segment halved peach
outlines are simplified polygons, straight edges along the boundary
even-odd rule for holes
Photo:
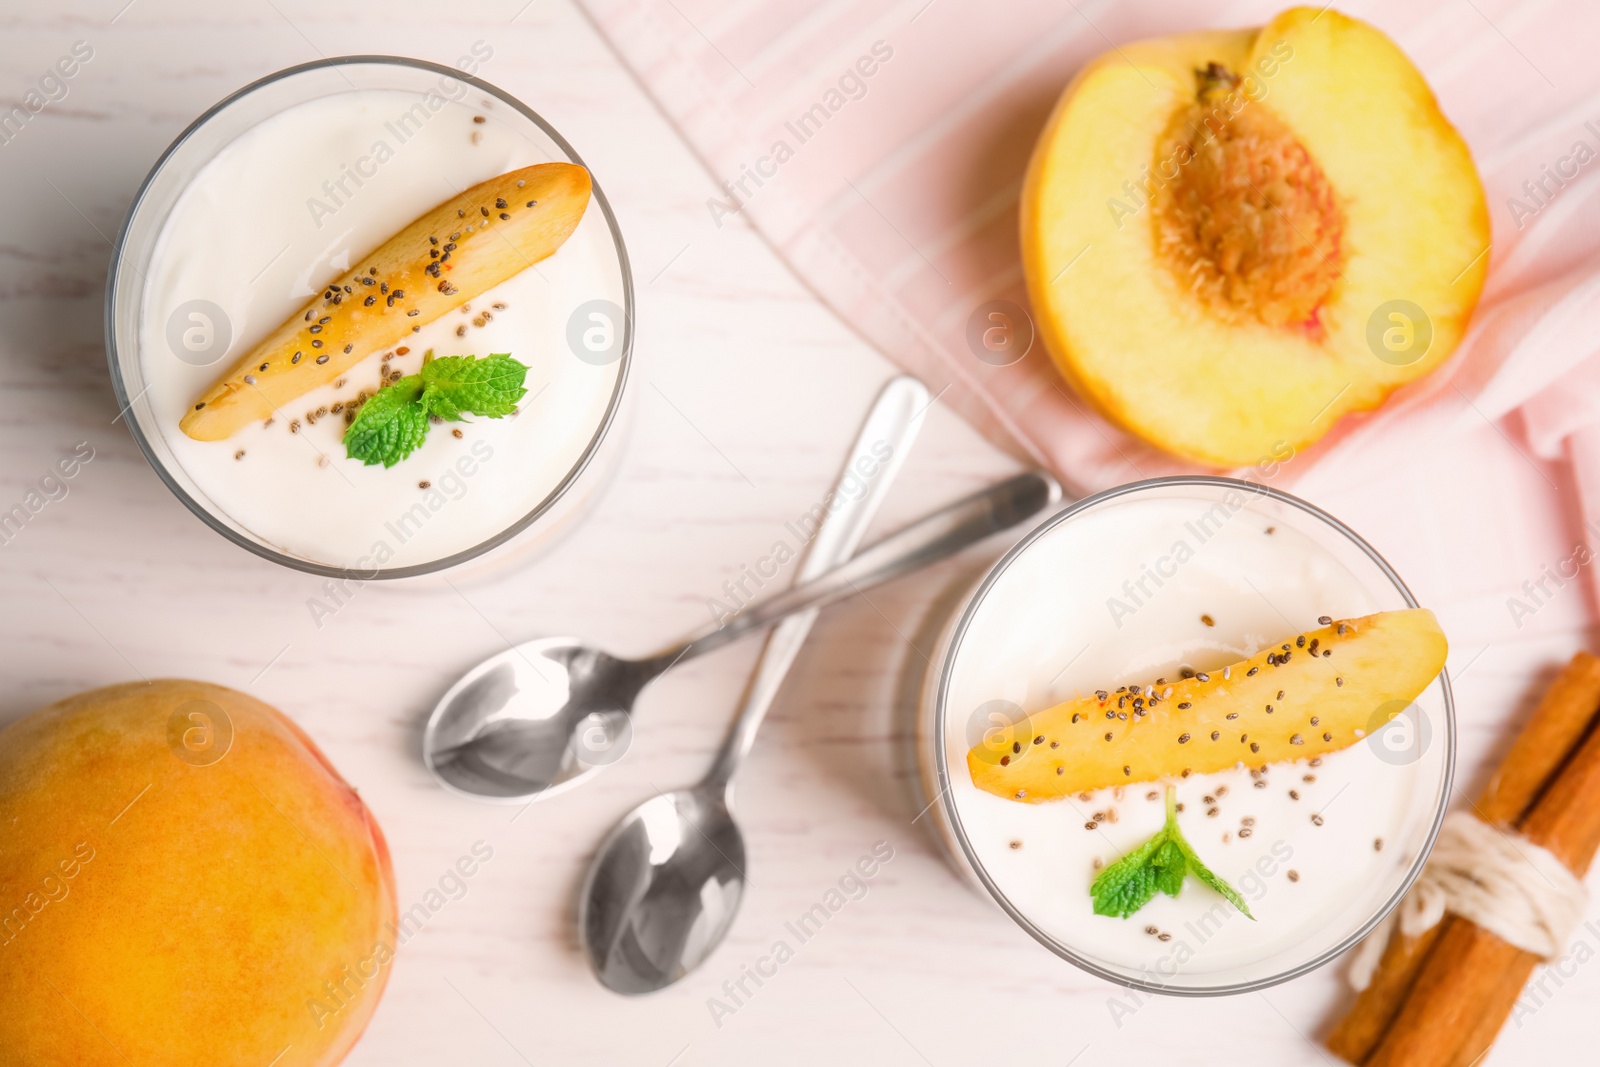
[[[1436,368],[1461,340],[1487,274],[1490,233],[1484,191],[1466,145],[1443,115],[1421,74],[1384,34],[1335,11],[1296,7],[1259,29],[1195,33],[1123,46],[1090,63],[1068,87],[1039,140],[1027,175],[1020,208],[1023,263],[1040,335],[1069,383],[1107,417],[1140,437],[1181,456],[1216,466],[1246,465],[1316,441],[1346,413],[1373,409],[1398,387]]]

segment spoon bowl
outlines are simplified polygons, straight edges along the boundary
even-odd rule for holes
[[[629,685],[633,665],[571,637],[548,637],[524,643],[488,659],[457,682],[441,699],[425,730],[422,749],[426,766],[447,788],[476,798],[512,802],[542,796],[576,783],[622,755],[631,739],[630,707],[638,689]]]
[[[617,992],[631,995],[656,991],[675,982],[697,967],[721,942],[737,912],[745,883],[745,845],[722,791],[703,787],[660,794],[631,811],[603,841],[584,881],[580,898],[579,929],[594,971],[603,984]]]

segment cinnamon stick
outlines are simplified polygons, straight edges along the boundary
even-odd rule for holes
[[[1553,784],[1524,821],[1521,830],[1524,837],[1547,848],[1575,874],[1583,878],[1600,848],[1600,816],[1595,811],[1600,802],[1600,731],[1595,732],[1571,766]],[[1481,1004],[1476,1023],[1466,1032],[1454,1063],[1468,1067],[1483,1056],[1514,1009],[1540,958],[1521,950]]]
[[[1550,786],[1561,767],[1578,748],[1600,708],[1600,657],[1581,650],[1575,654],[1551,685],[1512,744],[1500,766],[1486,785],[1474,811],[1480,819],[1495,825],[1515,825],[1522,821],[1537,798]]]
[[[1507,943],[1474,924],[1458,919],[1442,932],[1395,1019],[1367,1061],[1367,1067],[1465,1067],[1481,1056],[1509,1015],[1526,980],[1540,959]],[[1521,832],[1528,841],[1546,848],[1581,878],[1600,846],[1600,730],[1592,731],[1557,777],[1541,794],[1522,822]]]
[[[1474,815],[1495,825],[1515,826],[1577,748],[1600,708],[1600,657],[1579,651],[1555,679],[1512,744],[1502,764],[1488,782],[1475,807]],[[1427,963],[1441,937],[1460,920],[1448,915],[1439,924],[1413,939],[1395,932],[1368,987],[1360,992],[1347,1014],[1336,1024],[1324,1042],[1331,1051],[1352,1064],[1365,1064],[1394,1021],[1423,966]]]
[[[1367,986],[1358,993],[1353,1004],[1325,1038],[1325,1045],[1333,1053],[1351,1064],[1363,1065],[1392,1024],[1414,982],[1418,972],[1429,957],[1439,936],[1452,919],[1448,914],[1440,923],[1415,937],[1407,937],[1397,929],[1392,933],[1380,962]]]

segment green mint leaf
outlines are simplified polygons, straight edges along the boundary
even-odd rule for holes
[[[421,400],[424,389],[421,375],[410,375],[387,385],[363,404],[343,437],[348,457],[368,465],[383,464],[386,468],[394,466],[422,444],[428,428],[427,412]]]
[[[528,368],[507,354],[493,354],[480,360],[474,356],[455,356],[432,360],[430,352],[420,372],[387,385],[365,402],[344,436],[348,456],[368,465],[394,466],[422,444],[427,433],[430,415],[453,421],[467,413],[496,419],[511,413],[526,391],[523,384]]]
[[[1176,813],[1176,789],[1168,785],[1166,792],[1166,823],[1164,829],[1168,839],[1182,854],[1189,871],[1202,882],[1223,896],[1248,918],[1254,919],[1242,897],[1227,883],[1213,872],[1203,863],[1182,834],[1177,824]]]
[[[1140,846],[1105,868],[1094,880],[1090,888],[1095,914],[1127,918],[1144,906],[1154,895],[1158,887],[1157,867],[1150,861],[1166,842],[1166,833],[1164,829]]]
[[[1169,896],[1176,897],[1181,889],[1187,873],[1188,866],[1184,850],[1169,835],[1152,857],[1151,862],[1156,869],[1156,888]]]
[[[502,352],[479,359],[473,356],[453,356],[430,360],[423,365],[421,372],[423,387],[422,400],[427,413],[446,420],[458,420],[466,413],[495,419],[511,414],[516,404],[526,393],[524,382],[528,367]]]
[[[1168,785],[1166,793],[1166,819],[1163,828],[1143,844],[1104,869],[1090,885],[1094,914],[1127,918],[1139,910],[1158,892],[1177,897],[1188,875],[1192,875],[1224,897],[1249,919],[1254,919],[1241,895],[1203,863],[1182,834],[1176,819],[1176,790]]]
[[[1240,894],[1230,885],[1205,866],[1186,841],[1179,836],[1173,843],[1182,851],[1190,873],[1225,898],[1247,917],[1254,921],[1254,917]]]

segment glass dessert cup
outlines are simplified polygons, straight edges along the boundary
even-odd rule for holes
[[[466,438],[422,461],[403,459],[376,490],[385,468],[356,466],[331,437],[310,458],[311,464],[276,485],[277,499],[295,501],[300,479],[345,483],[366,493],[348,504],[361,509],[338,537],[291,536],[261,520],[263,504],[219,484],[218,455],[198,453],[197,444],[222,449],[241,479],[253,476],[261,441],[191,442],[176,429],[167,382],[211,381],[326,281],[327,266],[293,261],[302,249],[271,259],[285,239],[269,230],[271,247],[247,247],[264,232],[246,217],[214,234],[229,255],[251,264],[230,291],[234,301],[181,300],[191,291],[170,292],[168,263],[186,251],[182,241],[165,247],[192,209],[185,197],[205,169],[241,144],[258,153],[272,120],[360,105],[376,116],[362,120],[393,149],[413,153],[387,170],[372,138],[333,148],[338,154],[313,164],[285,163],[281,211],[303,220],[314,199],[324,214],[309,240],[348,243],[350,263],[369,252],[378,212],[384,238],[450,193],[504,170],[546,162],[583,163],[575,151],[550,125],[514,97],[457,69],[400,57],[353,55],[288,68],[240,89],[198,118],[162,155],[137,193],[113,253],[107,289],[106,336],[109,366],[119,408],[146,459],[172,492],[209,527],[256,555],[310,574],[366,580],[433,574],[488,555],[481,564],[524,557],[571,528],[599,495],[618,451],[633,335],[634,300],[629,262],[616,220],[597,181],[579,227],[559,252],[521,274],[559,282],[550,295],[528,300],[473,336],[532,365],[524,406],[537,404],[543,385],[554,385],[535,417],[555,427],[514,438],[494,437],[515,419],[436,424],[423,448],[465,426]],[[175,323],[213,328],[217,312],[224,338],[203,363],[179,348]],[[486,435],[506,458],[491,476],[477,472],[490,467],[475,434]],[[450,125],[452,161],[438,164],[437,146]],[[413,112],[377,113],[372,101],[410,104]],[[364,236],[339,238],[352,219],[369,227]],[[515,278],[483,296],[483,312]],[[413,186],[403,197],[391,194],[403,181]],[[511,160],[483,175],[490,160]],[[248,276],[262,263],[259,285]],[[466,335],[468,319],[450,333]],[[388,552],[363,551],[384,542]]]
[[[1452,697],[1443,671],[1395,720],[1377,716],[1359,742],[1322,758],[1171,777],[1032,804],[990,794],[973,785],[966,754],[994,730],[1080,694],[1219,669],[1309,629],[1323,616],[1341,619],[1418,606],[1401,579],[1371,547],[1333,517],[1286,493],[1221,477],[1173,477],[1121,486],[1070,505],[1023,539],[981,579],[946,623],[923,685],[916,740],[920,782],[938,835],[954,868],[1042,946],[1092,974],[1133,988],[1176,995],[1222,995],[1262,989],[1316,969],[1353,946],[1397,904],[1420,872],[1440,826],[1449,796],[1455,745]],[[1089,886],[1097,873],[1162,828],[1166,786],[1177,789],[1179,827],[1204,863],[1241,893],[1254,921],[1191,876],[1175,898],[1159,894],[1128,919],[1094,914]]]

